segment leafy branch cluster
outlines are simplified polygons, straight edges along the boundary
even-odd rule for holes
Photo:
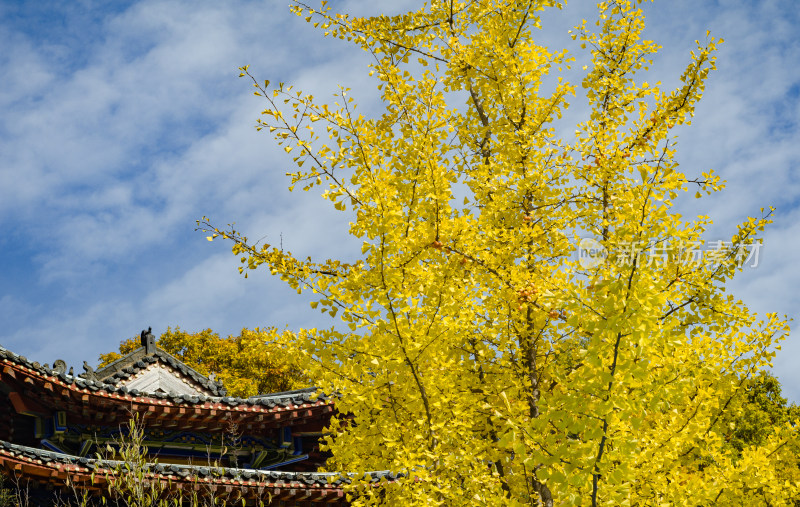
[[[338,318],[346,326],[307,330],[278,339],[325,391],[341,394],[327,445],[334,455],[329,468],[356,472],[377,469],[405,472],[405,479],[383,489],[354,484],[355,503],[514,505],[599,504],[731,504],[748,498],[778,506],[798,498],[797,414],[791,413],[744,446],[729,426],[747,419],[746,400],[789,329],[785,317],[756,315],[725,290],[725,284],[742,269],[741,254],[771,221],[771,209],[741,224],[713,262],[690,262],[675,254],[655,263],[641,260],[649,249],[659,245],[701,243],[711,218],[683,219],[672,207],[691,190],[700,198],[725,186],[711,170],[690,179],[678,168],[674,129],[690,124],[722,40],[709,36],[694,49],[675,91],[644,79],[658,46],[644,37],[643,1],[600,1],[594,27],[583,21],[572,34],[592,58],[580,87],[588,102],[587,114],[570,138],[555,127],[578,89],[559,74],[575,60],[567,51],[552,51],[534,40],[541,10],[561,6],[548,0],[444,1],[402,15],[356,18],[297,2],[292,9],[330,36],[355,44],[370,53],[384,108],[378,117],[360,115],[349,89],[341,88],[330,105],[281,83],[257,80],[245,65],[240,74],[252,80],[265,107],[255,128],[271,133],[297,166],[288,173],[291,188],[323,188],[323,197],[352,218],[348,233],[363,241],[355,262],[300,260],[281,247],[254,243],[234,228],[218,228],[206,217],[197,223],[210,237],[231,240],[243,273],[264,266],[295,289],[315,294],[312,306]],[[633,244],[630,263],[612,255],[604,262],[583,266],[575,254],[576,244],[589,235],[610,253]]]

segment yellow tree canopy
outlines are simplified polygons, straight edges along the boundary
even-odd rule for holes
[[[296,389],[310,386],[310,380],[303,374],[303,370],[275,341],[283,335],[290,340],[288,332],[280,332],[274,328],[248,330],[243,328],[239,335],[223,338],[209,328],[193,334],[174,328],[168,328],[156,342],[159,347],[204,375],[215,373],[226,389],[229,396],[244,397]],[[136,336],[120,343],[119,351],[100,355],[100,366],[104,366],[140,347],[140,338]]]
[[[402,15],[355,18],[295,3],[293,9],[328,35],[358,45],[374,57],[371,71],[383,98],[383,112],[371,118],[358,113],[356,101],[344,87],[330,105],[287,85],[256,80],[244,66],[265,106],[256,128],[271,133],[296,164],[290,188],[323,187],[323,197],[351,218],[349,233],[363,244],[348,260],[300,260],[281,248],[252,243],[238,231],[200,221],[209,238],[231,239],[243,273],[264,266],[295,289],[313,294],[312,306],[337,318],[335,326],[277,338],[326,392],[340,394],[337,408],[349,417],[334,419],[327,443],[333,454],[330,469],[357,472],[387,469],[403,474],[396,484],[378,488],[354,480],[349,492],[355,504],[434,505],[785,505],[798,496],[797,421],[783,420],[755,444],[736,449],[721,422],[738,420],[750,380],[771,363],[776,342],[788,333],[786,320],[776,315],[757,316],[724,288],[760,243],[757,235],[770,220],[770,210],[746,221],[724,241],[704,242],[709,217],[683,218],[673,210],[675,200],[719,191],[723,185],[712,172],[684,175],[676,160],[674,127],[689,125],[722,41],[706,34],[691,54],[676,90],[664,90],[648,68],[659,45],[644,38],[644,15],[637,1],[600,1],[596,23],[581,22],[572,33],[592,58],[578,87],[561,75],[574,56],[536,43],[539,11],[560,5],[552,0],[443,0]],[[590,107],[584,118],[570,129],[558,121],[577,91]]]

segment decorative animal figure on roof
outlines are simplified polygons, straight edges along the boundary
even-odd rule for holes
[[[144,348],[147,354],[151,354],[155,352],[155,337],[152,333],[152,327],[148,327],[148,329],[142,331],[141,336],[141,343]]]

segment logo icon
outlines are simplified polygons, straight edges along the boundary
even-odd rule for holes
[[[596,267],[605,261],[607,254],[606,249],[596,240],[592,238],[582,238],[579,243],[578,248],[578,259],[580,266],[586,269]]]

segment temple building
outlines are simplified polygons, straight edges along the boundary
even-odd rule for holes
[[[60,359],[51,366],[34,362],[0,347],[0,472],[18,486],[21,481],[43,498],[64,493],[65,489],[103,496],[120,468],[114,453],[129,437],[129,421],[136,415],[147,454],[146,476],[165,485],[165,493],[188,493],[248,505],[290,505],[347,504],[343,490],[344,479],[335,474],[318,472],[326,457],[317,443],[334,410],[333,400],[313,388],[242,398],[227,397],[224,387],[212,377],[206,377],[157,347],[150,331],[141,332],[142,347],[95,372],[86,362],[79,376]],[[376,472],[371,475],[376,483],[393,479],[388,473]]]

